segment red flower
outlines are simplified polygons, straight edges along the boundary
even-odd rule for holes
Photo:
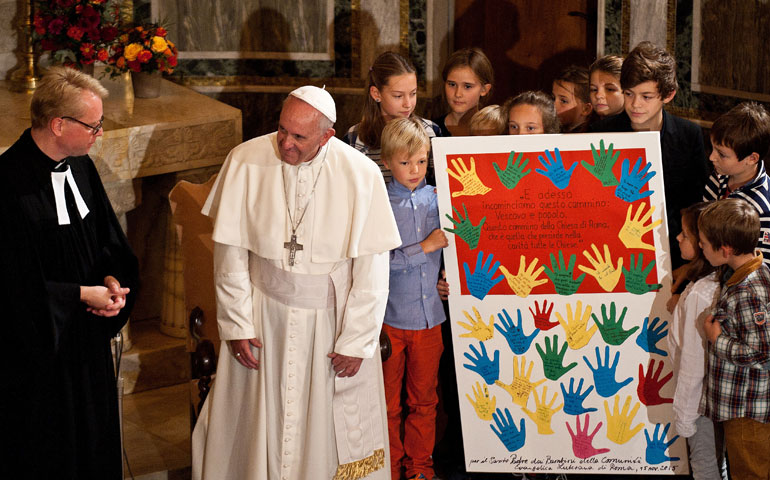
[[[138,54],[137,59],[138,61],[142,63],[146,63],[152,58],[152,54],[149,50],[144,50]]]
[[[97,59],[102,62],[106,62],[109,56],[109,54],[107,50],[103,48],[98,51],[97,55]]]
[[[59,5],[59,6],[66,9],[70,7],[75,4],[75,0],[55,0],[54,4],[55,3]]]
[[[167,30],[162,27],[157,27],[155,35],[158,36],[165,37],[167,34]]]
[[[84,7],[80,13],[78,25],[85,30],[89,30],[93,29],[98,28],[101,22],[101,14],[92,7],[89,5]]]
[[[83,43],[80,47],[80,52],[87,58],[92,58],[95,52],[93,44],[89,43]]]
[[[170,67],[174,67],[177,66],[177,58],[176,56],[172,56],[167,59],[167,62]]]
[[[103,41],[108,43],[113,41],[116,37],[118,33],[118,29],[112,26],[108,26],[101,29],[101,37]]]
[[[83,58],[79,60],[83,65],[87,65],[91,64],[95,62],[95,59],[93,58]]]
[[[59,35],[62,31],[64,27],[64,21],[60,18],[54,18],[48,25],[48,29],[51,33],[55,35]]]
[[[83,37],[84,33],[84,31],[80,28],[75,26],[71,26],[67,31],[67,36],[68,36],[73,39],[79,41]]]
[[[56,41],[49,39],[42,39],[41,42],[41,46],[42,50],[47,51],[55,51],[59,49],[59,47]]]
[[[128,61],[127,64],[130,70],[134,71],[135,72],[140,72],[141,70],[141,65],[139,61],[137,60],[133,60],[135,61]]]

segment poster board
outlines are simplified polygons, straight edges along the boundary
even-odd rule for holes
[[[674,430],[671,399],[675,392],[665,338],[671,318],[664,305],[670,296],[671,273],[659,137],[657,132],[438,138],[432,139],[441,227],[452,230],[444,256],[450,291],[449,306],[467,471],[484,472],[531,472],[625,474],[684,474],[688,472],[686,443]]]

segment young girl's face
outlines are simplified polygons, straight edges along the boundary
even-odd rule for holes
[[[415,108],[417,99],[417,82],[415,73],[403,73],[405,74],[395,75],[390,77],[386,85],[379,89],[373,85],[370,89],[370,94],[375,101],[379,103],[381,113],[385,117],[387,121],[400,117],[407,118],[411,115]]]
[[[587,104],[579,99],[575,93],[576,87],[575,83],[563,81],[554,81],[552,84],[552,91],[555,101],[555,109],[560,122],[565,128],[571,128],[584,122],[586,117],[590,114],[590,108],[587,108]]]
[[[445,95],[450,108],[455,114],[464,114],[470,110],[477,107],[481,97],[485,96],[491,87],[491,84],[482,84],[482,82],[469,66],[465,66],[453,68],[449,73],[445,82]]]
[[[512,135],[540,134],[545,133],[543,125],[542,114],[537,106],[529,104],[519,104],[512,107],[509,112],[508,133]]]
[[[683,216],[681,220],[682,227],[682,231],[676,238],[678,241],[682,259],[689,261],[695,259],[698,255],[700,249],[698,245],[699,239],[695,236],[686,220]]]
[[[624,107],[624,97],[618,78],[611,74],[600,70],[595,70],[590,76],[589,92],[594,111],[602,117],[614,115],[620,113]]]

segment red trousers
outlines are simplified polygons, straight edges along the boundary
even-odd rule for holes
[[[440,325],[425,330],[405,330],[383,325],[383,328],[390,338],[392,345],[392,355],[383,365],[384,384],[387,407],[392,479],[399,480],[402,464],[406,469],[406,477],[410,478],[422,472],[428,480],[434,477],[432,454],[435,441],[438,370],[439,362],[443,348],[441,329]],[[403,379],[406,372],[406,400],[408,411],[405,419],[403,441],[401,437],[402,410],[401,399]]]

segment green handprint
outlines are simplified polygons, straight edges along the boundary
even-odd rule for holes
[[[643,269],[643,254],[639,253],[638,263],[635,262],[635,255],[631,253],[629,269],[623,268],[625,279],[625,287],[628,292],[639,295],[647,293],[654,290],[659,290],[663,286],[660,284],[648,284],[645,280],[657,262],[653,259],[649,265]]]
[[[606,304],[601,306],[603,322],[601,324],[595,313],[591,316],[598,327],[601,335],[605,342],[610,345],[617,346],[621,345],[629,336],[639,329],[638,325],[629,330],[623,330],[623,324],[624,318],[628,307],[624,307],[619,318],[616,321],[616,311],[615,302],[611,302],[610,307],[610,314],[607,316]]]
[[[511,189],[515,188],[520,180],[530,173],[531,170],[524,171],[528,163],[528,159],[522,162],[522,153],[519,153],[515,162],[513,160],[515,152],[511,151],[509,155],[505,170],[501,170],[496,163],[492,164],[501,182],[506,188]]]
[[[567,366],[563,366],[563,361],[568,345],[566,340],[560,350],[558,348],[558,335],[553,335],[553,344],[547,336],[545,339],[545,351],[541,348],[540,344],[536,344],[536,348],[542,360],[544,374],[548,379],[556,381],[563,375],[577,365],[576,361]]]
[[[605,150],[604,141],[600,139],[600,149],[597,151],[592,143],[591,148],[594,161],[592,166],[585,161],[581,161],[582,166],[599,180],[604,187],[618,185],[619,182],[613,173],[613,167],[618,158],[620,152],[614,152],[613,144],[609,144],[609,149]]]
[[[571,295],[577,291],[586,274],[581,274],[577,279],[573,279],[573,273],[576,256],[575,254],[570,256],[569,265],[565,267],[563,253],[560,249],[559,254],[559,263],[557,267],[555,256],[549,253],[551,262],[551,268],[545,267],[546,274],[554,285],[557,294],[562,295]]]
[[[454,224],[456,228],[444,228],[444,230],[453,233],[466,242],[471,250],[477,247],[481,232],[482,227],[487,217],[482,218],[478,225],[474,226],[469,218],[467,207],[463,203],[463,208],[465,213],[465,217],[462,216],[457,209],[453,206],[453,210],[460,220],[460,221],[455,220],[453,217],[447,214],[445,216]]]

